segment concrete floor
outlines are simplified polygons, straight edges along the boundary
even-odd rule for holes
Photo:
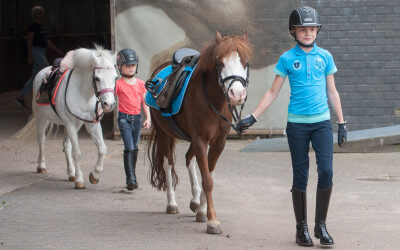
[[[37,161],[37,146],[35,141],[16,141],[10,138],[23,124],[28,112],[23,113],[16,109],[9,111],[0,111],[0,249],[143,249],[299,249],[294,241],[295,225],[290,193],[291,177],[290,153],[244,153],[239,151],[250,141],[229,141],[217,165],[214,181],[214,204],[224,234],[216,236],[206,234],[206,223],[195,223],[195,215],[188,209],[191,196],[189,180],[183,158],[189,144],[182,142],[177,145],[177,171],[180,178],[176,191],[180,214],[174,215],[165,214],[166,197],[164,192],[158,191],[150,186],[148,160],[145,154],[146,142],[141,143],[137,171],[140,189],[125,193],[122,160],[122,142],[107,140],[108,150],[104,173],[98,185],[88,183],[88,175],[94,165],[96,154],[95,147],[89,138],[83,134],[80,141],[83,154],[83,167],[86,190],[75,190],[73,184],[67,181],[65,158],[62,149],[62,137],[46,141],[47,174],[41,175],[35,173]],[[334,189],[327,222],[328,228],[335,241],[335,249],[398,249],[400,244],[400,152],[357,154],[343,153],[334,155]],[[308,205],[309,228],[314,228],[315,191],[317,178],[315,156],[311,153]],[[320,248],[319,242],[314,238],[315,247]]]

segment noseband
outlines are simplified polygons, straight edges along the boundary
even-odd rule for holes
[[[111,67],[102,67],[98,66],[92,68],[92,84],[95,94],[96,98],[96,102],[94,110],[95,114],[95,118],[92,120],[88,120],[80,117],[72,113],[68,106],[67,101],[67,90],[69,85],[69,81],[73,71],[73,68],[71,71],[68,77],[67,82],[65,93],[65,103],[68,111],[76,118],[85,122],[91,123],[95,123],[100,122],[104,115],[104,111],[101,108],[101,102],[99,98],[102,95],[106,93],[115,93],[115,88],[109,88],[101,89],[99,92],[98,90],[96,82],[101,80],[95,75],[95,70],[98,69],[114,69]]]
[[[227,101],[229,110],[232,116],[235,123],[237,123],[241,118],[242,111],[244,107],[244,105],[247,100],[247,95],[242,105],[241,106],[240,111],[239,113],[236,107],[237,106],[232,106],[230,102],[229,94],[229,90],[230,90],[234,82],[238,81],[242,84],[244,88],[247,88],[249,84],[249,66],[248,62],[246,65],[247,71],[246,79],[245,79],[241,76],[235,75],[231,75],[224,78],[223,77],[222,79],[220,67],[221,69],[221,63],[217,60],[216,68],[217,74],[217,81],[222,89]],[[229,123],[232,128],[239,134],[242,132],[236,129],[234,124],[233,124],[215,108],[208,98],[207,95],[205,87],[205,80],[203,77],[203,81],[204,91],[206,95],[207,100],[212,110],[216,113],[224,120]],[[232,80],[228,87],[229,88],[225,91],[224,83],[229,80]]]

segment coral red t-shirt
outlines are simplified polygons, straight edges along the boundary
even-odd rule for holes
[[[141,114],[141,105],[143,101],[143,97],[146,92],[145,85],[144,81],[140,79],[136,78],[136,84],[131,85],[125,82],[123,78],[116,81],[116,94],[118,97],[118,103],[119,101],[118,110],[121,112],[133,115]]]

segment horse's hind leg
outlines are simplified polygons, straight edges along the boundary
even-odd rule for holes
[[[67,166],[67,173],[69,178],[69,182],[75,182],[75,172],[74,161],[72,157],[72,146],[71,141],[66,130],[64,132],[64,139],[63,144],[64,148],[63,150],[65,154],[66,158]]]
[[[196,170],[196,159],[195,161],[192,145],[190,145],[189,149],[186,154],[186,164],[188,171],[191,184],[191,186],[192,198],[190,204],[190,208],[194,213],[198,212],[198,209],[200,205],[200,199],[201,189],[199,185]],[[204,215],[205,217],[205,212]]]
[[[37,139],[39,146],[38,164],[37,169],[37,173],[43,174],[46,173],[46,169],[44,152],[45,134],[46,129],[48,124],[48,121],[39,117],[38,117],[36,121],[37,131]]]
[[[100,123],[93,123],[89,124],[85,124],[86,129],[90,134],[97,147],[98,151],[98,156],[96,164],[94,169],[89,175],[89,181],[93,184],[97,184],[99,180],[101,172],[103,171],[103,165],[104,159],[107,149],[107,148],[104,142],[103,137],[102,131]]]
[[[175,146],[175,138],[168,135],[160,130],[158,130],[157,144],[158,144],[157,150],[158,158],[163,160],[163,168],[165,173],[166,181],[166,185],[167,187],[166,192],[168,204],[167,205],[166,213],[171,214],[179,214],[178,206],[175,199],[174,184],[173,179],[176,175],[173,168],[174,162],[173,154]]]

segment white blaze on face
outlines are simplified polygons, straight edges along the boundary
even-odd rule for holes
[[[224,66],[221,70],[221,75],[222,79],[233,75],[240,76],[246,79],[247,75],[247,70],[242,64],[238,52],[233,52],[230,56],[223,58],[222,62],[223,62]],[[230,88],[228,94],[232,105],[240,105],[244,103],[247,94],[246,90],[240,81],[235,81]],[[224,84],[225,91],[228,91],[229,86],[233,80],[227,80]]]

